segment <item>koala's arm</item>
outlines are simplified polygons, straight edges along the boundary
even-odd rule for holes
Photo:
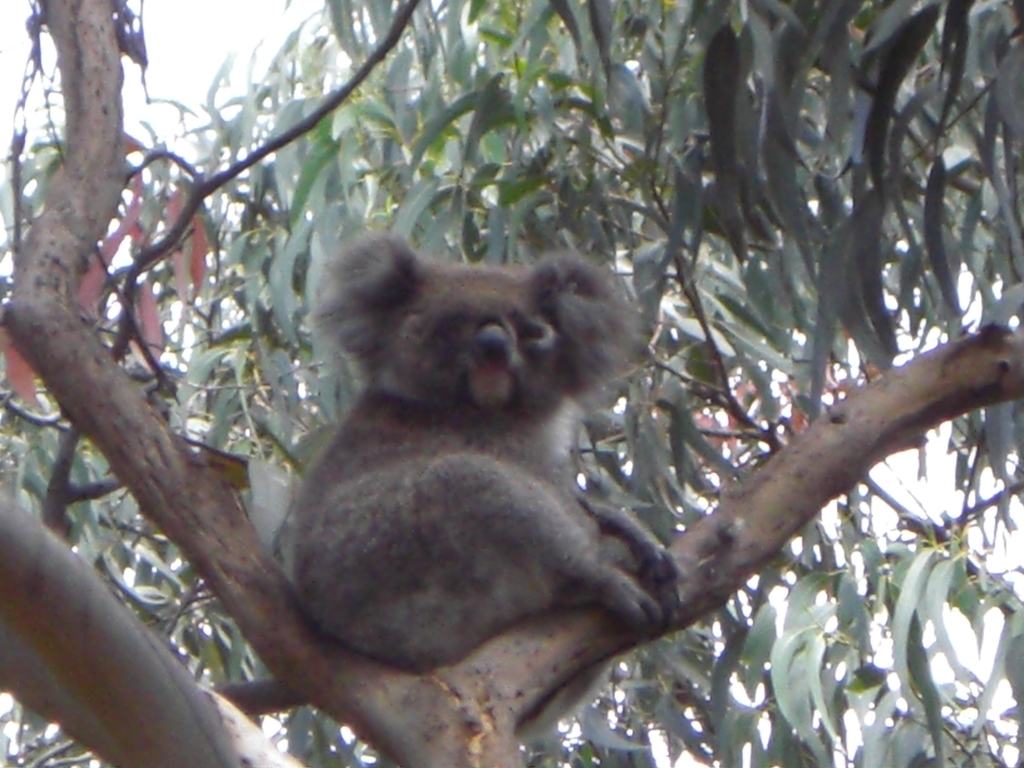
[[[597,523],[603,535],[612,536],[625,544],[636,560],[638,575],[648,588],[659,595],[662,606],[669,614],[674,601],[668,591],[674,592],[676,583],[680,575],[678,567],[670,552],[641,524],[625,509],[580,493],[578,497],[579,503]]]

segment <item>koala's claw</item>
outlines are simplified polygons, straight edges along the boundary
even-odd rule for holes
[[[640,564],[639,582],[659,605],[660,621],[656,623],[659,628],[670,627],[679,604],[678,588],[681,572],[674,558],[669,551],[657,545],[646,553]]]
[[[663,605],[658,601],[648,597],[643,602],[643,607],[646,618],[645,629],[658,630],[665,625],[666,620],[666,616]]]
[[[641,635],[658,634],[671,626],[679,603],[675,577],[655,583],[645,583],[636,577],[620,572],[615,572],[606,591],[605,603],[612,613],[630,629]]]
[[[659,546],[654,546],[645,556],[641,564],[641,579],[654,585],[660,585],[671,582],[676,582],[680,576],[680,572],[675,560],[669,551]]]

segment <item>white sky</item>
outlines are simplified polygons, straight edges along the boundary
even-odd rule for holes
[[[245,0],[148,0],[144,7],[144,20],[149,63],[146,80],[150,97],[155,100],[168,99],[194,105],[201,102],[221,65],[232,54],[237,54],[236,78],[244,75],[251,53],[264,40],[259,52],[264,65],[301,21],[323,8],[323,0]],[[29,48],[25,25],[31,9],[27,0],[0,0],[0,155],[6,155],[10,134],[12,113],[18,97]],[[139,135],[138,122],[142,118],[159,129],[166,124],[170,139],[177,131],[177,112],[171,107],[146,104],[138,67],[124,59],[126,124],[127,132]],[[52,48],[43,65],[53,68]]]

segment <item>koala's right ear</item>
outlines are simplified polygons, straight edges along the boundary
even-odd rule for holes
[[[313,318],[316,330],[345,350],[372,366],[374,358],[383,352],[384,340],[393,335],[398,315],[403,312],[415,296],[423,280],[423,265],[420,259],[404,240],[392,235],[375,234],[362,237],[351,244],[342,256],[324,267],[324,282],[318,292]]]

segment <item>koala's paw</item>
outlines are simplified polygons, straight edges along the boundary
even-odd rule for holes
[[[631,540],[631,545],[635,559],[635,577],[644,591],[658,604],[663,618],[659,628],[670,626],[679,602],[678,593],[678,586],[681,576],[681,571],[670,552],[652,537],[637,537]]]
[[[642,585],[660,605],[664,616],[664,626],[670,625],[679,603],[678,589],[681,573],[676,561],[668,550],[658,547],[657,551],[652,552],[649,557],[642,561],[639,577]]]
[[[640,583],[638,579],[623,572],[616,571],[609,580],[605,596],[606,605],[613,614],[632,631],[642,635],[656,633],[670,627],[678,605],[677,582],[675,578],[649,585]]]
[[[669,551],[658,543],[652,541],[638,553],[640,562],[639,574],[642,581],[652,586],[677,581],[680,576],[680,571],[674,559]]]

